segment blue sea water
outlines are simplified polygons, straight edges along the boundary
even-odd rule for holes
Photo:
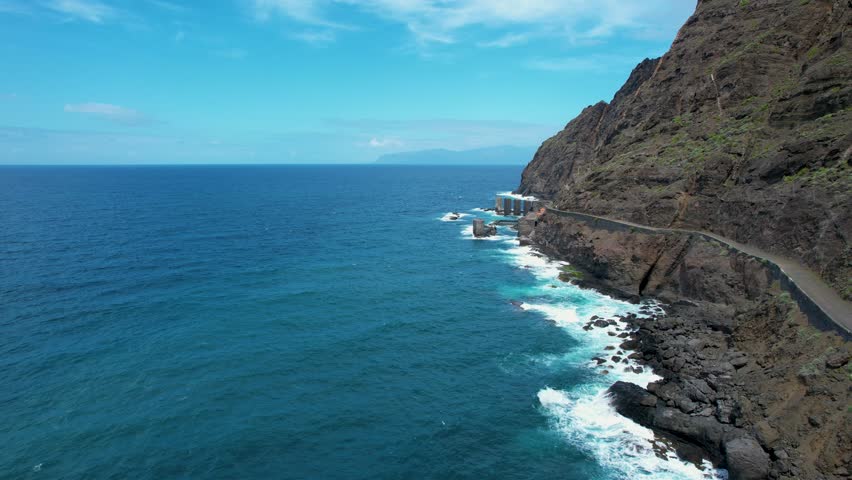
[[[598,367],[590,359],[621,340],[598,328],[589,332],[580,328],[590,316],[634,312],[638,308],[556,280],[560,265],[519,246],[507,228],[495,240],[472,240],[469,224],[474,215],[493,217],[475,208],[491,206],[495,193],[517,185],[520,167],[282,166],[220,167],[12,167],[0,168],[0,427],[0,479],[52,478],[519,479],[711,478],[715,473],[654,452],[652,434],[614,413],[601,392],[618,377],[647,383],[654,375],[623,372],[623,364]],[[452,210],[469,215],[454,223],[444,215]]]

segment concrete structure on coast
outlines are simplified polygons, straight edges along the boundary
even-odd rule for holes
[[[491,236],[496,235],[497,229],[495,225],[491,224],[486,224],[484,220],[480,218],[473,219],[473,233],[474,237],[478,238],[482,238]]]
[[[499,194],[496,197],[495,208],[497,215],[516,216],[522,216],[532,211],[537,211],[540,207],[544,206],[544,203],[533,197],[525,197],[514,194]]]

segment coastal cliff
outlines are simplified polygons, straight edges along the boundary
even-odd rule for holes
[[[845,299],[852,298],[850,243],[852,212],[852,4],[847,0],[700,0],[694,15],[683,25],[668,54],[641,62],[611,101],[590,106],[555,136],[545,141],[524,171],[518,193],[546,198],[557,209],[587,213],[658,227],[708,231],[798,261],[812,269]],[[657,298],[666,304],[666,316],[654,319],[630,318],[635,331],[621,346],[664,378],[647,388],[618,383],[610,391],[616,410],[679,444],[684,457],[700,454],[729,469],[732,479],[772,478],[795,479],[847,478],[852,470],[851,345],[842,335],[813,328],[807,313],[781,287],[777,274],[767,263],[708,239],[674,231],[656,233],[607,225],[547,212],[520,226],[525,240],[552,257],[568,260],[576,270],[568,280],[627,299]]]
[[[762,478],[804,479],[843,478],[852,470],[852,417],[849,410],[852,345],[835,332],[822,332],[809,324],[809,320],[789,294],[781,289],[775,274],[767,264],[714,241],[679,233],[658,234],[608,226],[546,213],[537,217],[533,228],[522,227],[528,241],[545,254],[571,262],[573,272],[564,279],[624,299],[656,298],[665,303],[666,315],[655,318],[630,317],[625,319],[635,330],[620,346],[630,357],[653,368],[663,379],[648,386],[648,390],[638,386],[617,384],[610,390],[618,412],[676,442],[684,458],[708,458],[731,471],[731,479]],[[763,466],[748,462],[749,469],[736,465],[736,459],[743,451]]]
[[[642,61],[610,102],[590,106],[555,136],[545,141],[523,173],[519,192],[553,200],[558,208],[608,216],[654,226],[690,228],[710,231],[743,243],[753,244],[776,254],[800,259],[848,299],[852,298],[850,240],[852,229],[852,107],[852,3],[848,0],[755,0],[751,1],[701,0],[664,57]]]

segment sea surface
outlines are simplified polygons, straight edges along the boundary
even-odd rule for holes
[[[602,392],[617,378],[646,384],[654,374],[625,372],[626,364],[596,366],[590,359],[621,340],[602,329],[583,330],[588,318],[636,312],[640,308],[556,280],[561,266],[518,244],[507,227],[493,240],[473,240],[469,221],[476,216],[495,218],[477,208],[493,206],[495,193],[516,187],[521,167],[284,166],[220,167],[0,167],[0,477],[4,479],[626,479],[701,479],[718,473],[655,452],[653,434],[616,414]],[[446,215],[454,210],[466,215],[456,222]]]

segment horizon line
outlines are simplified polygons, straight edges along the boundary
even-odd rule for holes
[[[203,167],[220,166],[224,167],[243,166],[377,166],[381,167],[388,166],[416,167],[431,166],[443,166],[447,167],[462,166],[483,166],[506,167],[523,167],[529,163],[510,164],[500,163],[460,163],[450,164],[444,163],[424,164],[380,163],[374,162],[328,163],[141,163],[137,164],[119,163],[102,164],[98,163],[86,163],[50,164],[46,163],[32,164],[0,164],[0,168],[7,167],[159,167]]]

